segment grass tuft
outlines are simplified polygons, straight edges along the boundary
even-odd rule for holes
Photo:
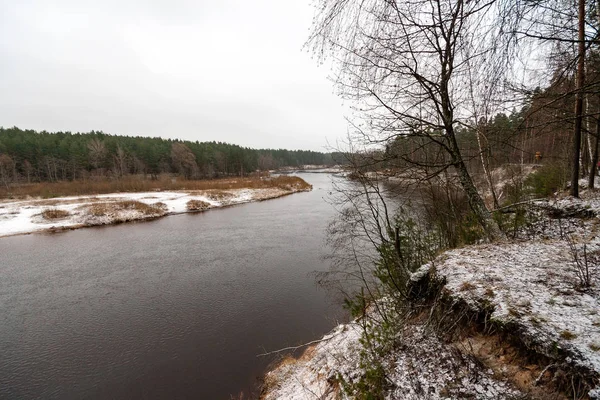
[[[88,208],[90,214],[96,217],[106,216],[122,210],[134,210],[146,215],[162,215],[164,212],[164,207],[157,204],[153,205],[149,205],[138,201],[126,200],[127,201],[109,202],[92,204]]]
[[[47,220],[54,220],[66,218],[70,216],[71,214],[67,211],[54,208],[50,208],[45,210],[41,212],[42,217]]]
[[[207,209],[211,207],[212,206],[208,203],[200,200],[189,200],[186,204],[187,209],[190,211],[202,211]]]
[[[576,334],[568,330],[565,330],[560,333],[560,337],[566,340],[571,340],[576,338],[577,336]]]

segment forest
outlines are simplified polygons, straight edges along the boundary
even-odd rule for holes
[[[14,183],[50,182],[96,178],[118,178],[133,174],[155,179],[160,173],[177,173],[188,179],[210,179],[231,176],[244,176],[258,170],[263,171],[286,167],[298,167],[304,165],[334,165],[334,154],[300,150],[268,149],[253,149],[220,142],[196,142],[148,137],[118,136],[95,131],[84,133],[34,131],[0,127],[0,181],[5,188]]]

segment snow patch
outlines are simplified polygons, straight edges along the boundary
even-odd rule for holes
[[[186,204],[191,200],[198,200],[210,204],[210,208],[215,208],[278,197],[295,192],[293,188],[289,190],[277,188],[259,189],[232,189],[221,192],[220,200],[211,195],[211,191],[198,192],[180,191],[122,193],[97,195],[93,196],[73,196],[49,199],[34,199],[0,202],[0,237],[56,229],[73,228],[83,226],[101,225],[159,217],[164,215],[190,212]],[[89,210],[95,204],[123,201],[135,201],[162,209],[161,211],[144,213],[134,209],[125,209],[100,215],[92,215]],[[56,209],[70,212],[67,218],[47,220],[42,217],[41,212],[49,209]]]

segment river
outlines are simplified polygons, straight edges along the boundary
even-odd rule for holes
[[[315,282],[312,272],[326,270],[325,227],[336,211],[325,200],[331,188],[330,174],[300,174],[315,187],[312,192],[295,194],[282,198],[196,214],[175,215],[152,221],[55,233],[0,238],[0,398],[89,399],[120,398],[169,399],[227,399],[254,388],[273,357],[256,357],[260,353],[313,340],[330,330],[345,314]]]

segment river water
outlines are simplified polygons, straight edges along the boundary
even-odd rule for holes
[[[0,398],[86,399],[125,398],[161,399],[166,398],[226,399],[251,390],[274,357],[256,357],[260,353],[313,340],[330,330],[344,313],[315,282],[312,272],[326,270],[325,227],[336,211],[324,200],[331,189],[330,175],[304,173],[303,178],[313,185],[315,190],[268,201],[209,211],[204,213],[171,216],[153,221],[56,233],[0,238]]]

